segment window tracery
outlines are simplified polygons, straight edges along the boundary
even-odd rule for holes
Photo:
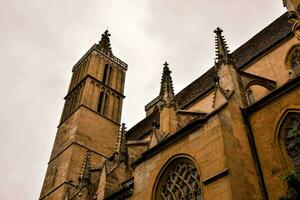
[[[200,177],[197,169],[192,161],[186,158],[178,158],[171,162],[163,172],[163,173],[159,180],[156,190],[155,195],[155,199],[158,200],[198,200],[202,199],[202,195],[200,185]]]

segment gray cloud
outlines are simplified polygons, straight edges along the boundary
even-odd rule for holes
[[[40,191],[54,139],[63,104],[63,98],[66,93],[71,74],[71,68],[93,43],[98,42],[103,31],[108,27],[112,35],[111,39],[114,54],[129,64],[129,68],[126,79],[125,98],[122,120],[130,127],[144,117],[144,105],[158,94],[163,62],[167,59],[173,72],[174,85],[177,92],[212,66],[214,55],[214,36],[212,31],[219,25],[223,28],[231,50],[235,49],[275,19],[285,11],[280,1],[267,0],[263,1],[253,0],[242,1],[238,0],[216,1],[192,0],[188,1],[156,0],[141,1],[137,0],[127,1],[115,0],[111,1],[97,0],[84,1],[58,0],[47,1],[35,0],[0,0],[0,58],[1,62],[0,89],[0,122],[1,137],[0,148],[0,174],[1,178],[0,187],[0,199],[14,200],[19,199],[37,199]]]

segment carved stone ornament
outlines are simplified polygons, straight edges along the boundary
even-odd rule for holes
[[[161,81],[161,85],[160,92],[159,96],[160,96],[162,102],[161,106],[166,107],[177,107],[177,104],[175,100],[175,96],[173,87],[173,83],[171,75],[170,76],[171,72],[168,66],[169,65],[166,61],[164,64],[163,73]]]
[[[155,200],[175,200],[179,199],[192,200],[198,200],[202,199],[202,195],[200,185],[200,177],[197,169],[192,161],[186,158],[178,158],[171,162],[164,171],[158,183],[156,190],[155,196]]]
[[[110,38],[109,38],[111,35],[108,31],[107,29],[102,35],[102,37],[100,41],[99,40],[98,48],[105,54],[111,56],[113,55],[110,42]]]
[[[300,25],[299,21],[300,17],[300,5],[298,5],[296,10],[289,11],[289,21],[293,24],[292,31],[294,32],[295,36],[299,41],[300,39]]]
[[[300,47],[297,47],[293,49],[291,53],[290,60],[291,67],[295,74],[295,75],[299,75],[300,73]]]

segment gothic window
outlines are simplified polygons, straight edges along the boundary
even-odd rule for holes
[[[120,91],[121,81],[121,72],[122,71],[118,70],[116,72],[117,76],[116,74],[117,78],[116,76],[116,90],[119,91]]]
[[[155,200],[198,200],[202,199],[200,184],[200,177],[197,168],[191,160],[187,158],[178,158],[174,160],[166,167],[158,181],[157,186],[155,192]]]
[[[300,173],[300,113],[293,112],[287,114],[282,123],[280,131],[284,139],[284,143],[285,149],[288,155],[291,159],[293,163],[294,169],[296,172]]]
[[[289,60],[290,66],[296,76],[298,76],[300,73],[300,46],[296,46],[298,47],[294,47],[291,51],[289,56]]]
[[[113,78],[115,71],[115,70],[112,66],[110,69],[110,72],[108,76],[108,84],[111,88],[112,86]]]
[[[101,91],[99,97],[97,109],[97,112],[101,113],[103,103],[104,95],[104,91]]]
[[[103,114],[106,116],[108,116],[108,112],[110,103],[110,93],[108,92],[106,92],[105,96],[105,100]]]
[[[116,97],[116,96],[113,92],[112,97],[113,101],[112,102],[112,107],[113,105],[112,110],[112,120],[117,121],[116,116],[117,115],[116,110],[116,102],[117,104]]]
[[[107,82],[110,69],[108,68],[110,68],[109,64],[105,64],[103,75],[103,77],[102,81],[106,84]]]
[[[116,104],[115,111],[114,111],[116,114],[115,113],[116,117],[116,121],[119,122],[120,120],[120,114],[121,104],[120,106],[121,101],[119,96],[116,96]]]
[[[124,88],[125,76],[125,72],[121,71],[121,91],[123,94]]]

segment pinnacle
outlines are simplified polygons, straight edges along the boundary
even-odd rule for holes
[[[219,27],[218,26],[214,32],[214,33],[219,34],[220,34],[224,31]]]
[[[229,64],[231,61],[231,57],[229,49],[227,45],[227,43],[223,35],[222,34],[223,30],[221,28],[217,27],[214,32],[215,33],[216,33],[215,41],[216,45],[216,51],[217,63],[222,62],[226,64]]]
[[[125,141],[124,142],[125,137],[126,129],[125,123],[122,123],[121,128],[120,132],[119,130],[117,141],[116,152],[119,153],[122,151],[122,146],[124,145]]]
[[[104,30],[106,31],[102,34],[101,40],[100,40],[98,45],[97,45],[100,50],[105,54],[109,56],[112,56],[113,55],[110,42],[110,38],[109,38],[111,35],[108,30]]]
[[[111,35],[108,30],[104,30],[106,31],[102,34],[102,37],[107,37],[111,36]]]
[[[163,73],[162,77],[161,82],[160,96],[163,98],[168,97],[174,98],[174,94],[172,78],[170,74],[171,74],[171,72],[168,66],[169,65],[166,61],[164,64]]]
[[[164,65],[164,68],[168,68],[168,64],[169,65],[166,61],[163,65]]]
[[[90,178],[91,160],[91,152],[88,150],[86,153],[85,157],[84,158],[82,169],[80,175],[78,179],[79,180],[79,184],[80,186],[85,185],[91,180],[89,180]]]
[[[121,129],[118,134],[116,145],[116,152],[118,157],[117,161],[120,162],[122,161],[127,162],[127,153],[126,134],[126,129],[127,129],[124,122],[123,124],[122,122]]]

